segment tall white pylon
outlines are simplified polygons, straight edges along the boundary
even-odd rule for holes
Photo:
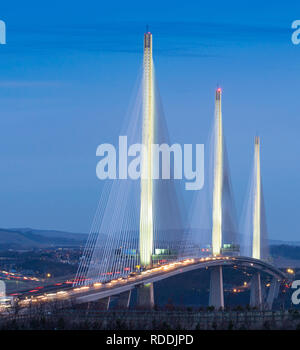
[[[143,86],[143,128],[142,143],[144,146],[141,162],[141,186],[140,209],[140,229],[139,238],[140,264],[145,267],[150,266],[152,262],[153,244],[153,186],[152,179],[153,175],[152,166],[152,157],[151,150],[153,142],[154,132],[154,99],[153,76],[152,43],[152,34],[148,32],[144,34],[144,63]]]
[[[255,138],[255,153],[254,158],[255,156],[254,165],[254,195],[253,218],[253,232],[252,253],[252,257],[257,259],[261,259],[261,182],[260,159],[260,139],[257,135]]]
[[[212,234],[212,255],[218,255],[221,253],[222,241],[222,200],[223,178],[223,140],[222,117],[222,113],[221,98],[222,92],[221,88],[216,89],[215,104],[215,112],[214,147],[214,163],[213,186],[213,193]]]

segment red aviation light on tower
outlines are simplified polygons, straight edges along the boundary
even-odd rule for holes
[[[218,87],[216,90],[216,100],[220,100],[220,99],[222,92],[222,88]]]

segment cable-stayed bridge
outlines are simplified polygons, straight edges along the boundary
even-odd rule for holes
[[[120,178],[106,182],[72,289],[58,292],[54,296],[41,295],[39,300],[51,298],[72,298],[79,302],[102,300],[104,308],[108,308],[111,295],[120,295],[119,307],[128,307],[132,289],[137,287],[138,297],[138,306],[150,308],[154,307],[154,296],[153,283],[163,279],[197,269],[208,268],[211,274],[209,304],[217,309],[224,308],[223,273],[223,266],[237,266],[253,268],[256,272],[251,279],[251,290],[250,305],[259,308],[271,308],[274,299],[277,295],[280,282],[286,279],[286,275],[268,262],[267,231],[261,178],[260,155],[260,138],[255,136],[254,151],[254,166],[244,213],[244,226],[240,233],[237,224],[225,140],[223,130],[222,101],[222,89],[217,87],[215,94],[215,108],[214,123],[207,152],[208,164],[205,168],[206,183],[203,190],[198,191],[190,215],[186,214],[176,179],[176,164],[170,167],[171,178],[167,176],[160,167],[166,159],[155,159],[152,144],[170,145],[169,138],[160,98],[155,80],[152,52],[152,34],[148,31],[144,36],[144,48],[143,77],[138,96],[123,135],[127,136],[128,143],[144,145],[139,156],[139,178],[133,179],[119,169]],[[261,275],[262,271],[273,277],[268,295],[264,297]],[[133,152],[130,156],[136,156],[138,152]],[[31,300],[22,300],[25,304]]]

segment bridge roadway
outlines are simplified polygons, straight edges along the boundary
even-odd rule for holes
[[[279,281],[287,279],[286,274],[270,264],[263,261],[247,257],[236,256],[238,257],[214,257],[191,259],[172,263],[144,271],[140,274],[123,279],[114,280],[108,283],[98,284],[76,288],[69,292],[69,297],[75,299],[77,303],[84,303],[94,301],[116,295],[129,291],[138,286],[159,281],[170,277],[190,271],[217,266],[227,266],[250,267],[260,272],[264,272],[274,277]]]

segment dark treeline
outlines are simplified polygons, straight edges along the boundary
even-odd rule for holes
[[[8,317],[0,319],[0,330],[255,330],[262,329],[266,330],[270,329],[279,330],[300,330],[300,313],[296,310],[271,312],[271,311],[244,310],[228,311],[215,311],[211,309],[202,311],[190,310],[163,310],[146,312],[142,310],[128,311],[124,311],[120,310],[116,311],[82,310],[63,310],[53,313],[49,312],[43,314],[36,312],[26,315],[12,315]]]

